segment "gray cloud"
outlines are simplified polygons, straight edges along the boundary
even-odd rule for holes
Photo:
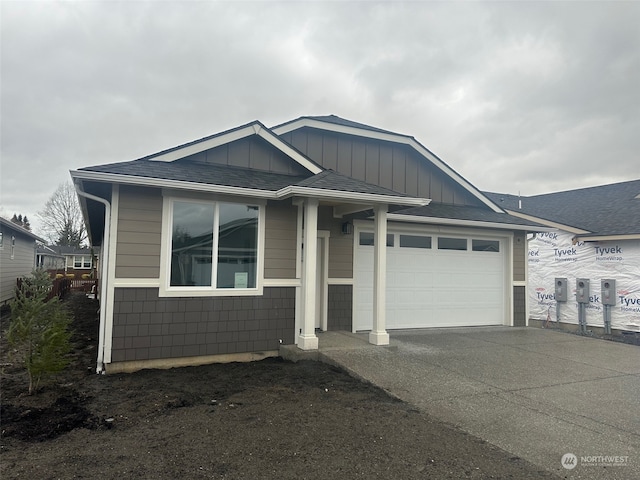
[[[302,115],[333,114],[414,136],[480,189],[531,194],[639,178],[640,85],[640,2],[541,3],[335,2],[81,2],[2,2],[2,53],[1,88],[2,139],[1,204],[4,215],[20,212],[33,218],[59,183],[68,179],[68,170],[99,163],[128,160],[258,119],[269,126]]]

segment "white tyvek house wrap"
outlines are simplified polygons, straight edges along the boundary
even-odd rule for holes
[[[578,324],[578,305],[575,299],[576,278],[590,278],[590,301],[586,309],[586,320],[588,325],[603,327],[603,308],[601,296],[601,279],[616,279],[616,305],[611,307],[612,329],[640,331],[640,241],[634,240],[611,242],[584,242],[572,243],[573,234],[558,230],[550,233],[538,233],[535,238],[529,241],[528,274],[530,318],[546,321],[548,313],[552,321],[556,320],[555,277],[566,277],[568,281],[568,301],[560,304],[560,322]]]

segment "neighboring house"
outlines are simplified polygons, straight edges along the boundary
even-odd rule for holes
[[[0,304],[4,304],[15,296],[16,280],[21,277],[30,275],[34,269],[36,264],[36,242],[43,242],[44,240],[22,227],[15,224],[10,221],[0,217]]]
[[[100,248],[101,307],[98,370],[116,371],[255,358],[277,353],[280,344],[295,344],[303,350],[318,349],[316,330],[368,331],[371,344],[388,345],[388,329],[481,325],[526,325],[526,232],[546,229],[539,224],[510,215],[412,137],[331,116],[302,117],[270,129],[257,121],[133,161],[88,167],[72,171],[92,245]]]
[[[551,227],[557,230],[538,234],[529,241],[529,296],[531,321],[538,324],[548,318],[556,320],[555,278],[567,278],[569,298],[566,304],[559,305],[560,322],[578,324],[578,307],[575,296],[577,279],[589,279],[589,302],[585,307],[585,321],[588,326],[604,327],[605,303],[609,304],[612,329],[640,331],[640,180],[626,182],[528,197],[490,193],[486,193],[490,198],[513,215]],[[611,281],[608,298],[602,280],[614,280],[616,285]]]
[[[36,255],[36,267],[52,272],[64,272],[66,260],[64,256],[59,254],[55,249],[57,247],[52,247],[42,244],[38,244]]]
[[[63,269],[67,275],[73,275],[77,278],[81,278],[84,275],[91,275],[94,267],[94,256],[90,248],[80,248],[64,246],[51,246],[54,250],[64,257],[64,264]]]

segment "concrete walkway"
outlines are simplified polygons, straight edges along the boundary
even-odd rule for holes
[[[640,347],[542,329],[501,327],[478,327],[391,332],[391,346],[377,347],[367,343],[367,335],[342,332],[326,332],[319,334],[319,352],[303,352],[295,347],[283,349],[283,356],[293,359],[308,357],[339,365],[355,376],[371,382],[435,418],[449,423],[565,478],[596,479],[640,479]],[[574,469],[565,469],[560,461],[566,453],[577,456]]]

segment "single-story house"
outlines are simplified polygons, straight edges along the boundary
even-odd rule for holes
[[[0,304],[4,304],[10,300],[15,296],[16,281],[19,278],[30,275],[36,266],[36,243],[45,241],[30,231],[10,221],[0,217]]]
[[[45,270],[52,272],[64,272],[66,261],[65,256],[58,253],[55,246],[50,246],[43,244],[38,244],[36,254],[36,267]]]
[[[535,222],[512,216],[414,138],[330,115],[300,118],[269,128],[257,121],[131,161],[86,167],[72,171],[92,245],[100,247],[101,308],[98,371],[117,371],[255,358],[276,353],[281,344],[295,344],[303,350],[318,349],[317,330],[368,331],[371,344],[388,345],[388,329],[484,325],[526,325],[526,233],[546,228]]]
[[[94,253],[91,248],[53,245],[50,246],[40,245],[37,252],[37,266],[46,270],[59,273],[79,279],[86,275],[93,276],[93,270],[96,266]]]
[[[578,281],[586,279],[589,291],[585,298],[584,321],[590,327],[604,328],[606,315],[608,314],[612,331],[640,331],[640,179],[618,183],[527,197],[492,193],[487,193],[488,197],[512,215],[551,227],[554,231],[537,233],[528,243],[528,257],[530,321],[532,325],[539,325],[543,322],[559,320],[561,324],[579,324],[579,307],[575,296]],[[556,302],[555,278],[567,278],[569,301]]]

